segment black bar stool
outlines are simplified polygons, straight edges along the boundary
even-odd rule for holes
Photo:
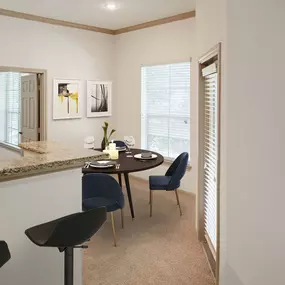
[[[11,257],[10,253],[7,243],[4,241],[0,241],[0,269]]]
[[[74,248],[86,248],[88,247],[81,244],[90,239],[100,228],[106,220],[107,215],[105,206],[84,212],[76,213],[42,224],[33,227],[26,230],[25,233],[32,242],[39,246],[46,247],[57,247],[60,252],[65,252],[64,265],[64,285],[73,285]]]

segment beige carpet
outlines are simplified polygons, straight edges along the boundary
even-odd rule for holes
[[[132,221],[129,210],[128,200],[126,196],[125,219],[125,229],[121,229],[120,210],[116,212],[117,248],[113,247],[113,239],[110,218],[89,243],[89,248],[84,251],[84,266],[83,275],[84,285],[141,285],[146,284],[163,285],[210,285],[214,284],[214,279],[209,267],[202,248],[197,239],[194,224],[194,197],[186,193],[180,192],[180,199],[184,216],[180,216],[174,192],[155,191],[154,200],[153,217],[149,218],[149,194],[147,184],[132,178],[131,183],[136,219]]]

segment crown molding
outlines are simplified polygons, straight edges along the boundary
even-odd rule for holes
[[[191,11],[184,13],[168,17],[139,24],[132,26],[127,27],[115,30],[114,33],[116,35],[129,32],[138,30],[152,27],[169,23],[195,17],[195,10],[193,11]]]
[[[99,27],[82,24],[71,22],[49,18],[28,14],[4,9],[0,9],[0,15],[16,18],[34,21],[50,24],[55,25],[73,28],[85,30],[102,33],[107,34],[114,35],[114,30],[102,28]]]
[[[2,9],[0,7],[0,15],[10,17],[21,19],[45,23],[55,25],[73,28],[91,31],[101,33],[112,35],[117,35],[138,30],[152,27],[169,23],[195,17],[195,10],[180,14],[164,18],[143,23],[115,30],[109,29],[88,25],[71,22],[68,21],[58,20],[50,18],[38,16],[30,14],[18,12],[10,10]]]

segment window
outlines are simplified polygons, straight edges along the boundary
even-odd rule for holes
[[[21,74],[16,72],[1,72],[0,75],[0,136],[0,140],[14,145],[18,145],[19,141],[19,124],[20,102]]]
[[[190,153],[190,62],[151,66],[142,67],[141,73],[142,87],[142,103],[141,107],[142,117],[141,135],[142,141],[141,143],[143,148],[161,153],[165,158],[173,160],[182,152],[186,152]]]

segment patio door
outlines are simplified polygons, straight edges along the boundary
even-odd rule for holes
[[[200,73],[199,80],[199,164],[198,219],[198,232],[200,241],[202,242],[213,271],[218,280],[219,250],[219,188],[220,156],[220,81],[221,74],[220,71],[220,44],[205,55],[199,60],[199,69]]]

